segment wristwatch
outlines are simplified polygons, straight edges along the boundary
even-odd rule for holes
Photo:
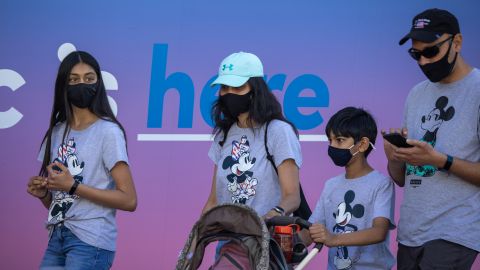
[[[449,171],[449,170],[452,165],[453,161],[453,157],[447,154],[447,159],[442,169],[444,171]]]
[[[75,192],[77,188],[80,183],[78,180],[74,180],[74,182],[71,188],[68,193],[70,195],[74,195]]]

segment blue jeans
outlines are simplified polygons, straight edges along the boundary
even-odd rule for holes
[[[115,253],[115,252],[95,247],[87,244],[74,235],[68,228],[62,225],[57,225],[54,230],[48,244],[48,246],[40,266],[40,270],[50,270],[63,269],[72,270],[109,269],[112,265]]]

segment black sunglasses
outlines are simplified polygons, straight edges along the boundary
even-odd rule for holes
[[[432,58],[436,56],[439,52],[441,50],[439,49],[441,45],[448,41],[453,39],[454,36],[450,36],[449,38],[442,41],[430,47],[428,47],[421,51],[417,50],[418,49],[410,48],[408,51],[409,55],[415,60],[417,61],[423,56],[426,58]]]

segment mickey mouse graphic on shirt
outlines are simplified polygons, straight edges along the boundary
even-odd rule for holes
[[[341,234],[350,233],[354,232],[358,230],[357,226],[351,224],[352,218],[360,218],[364,216],[364,211],[365,209],[363,205],[357,204],[352,207],[351,204],[354,200],[355,196],[355,192],[349,189],[344,196],[344,202],[342,202],[338,205],[337,210],[333,215],[336,223],[333,228],[333,232],[336,234]],[[334,258],[334,264],[337,269],[350,269],[355,261],[353,261],[349,256],[348,247],[338,245],[336,255]]]
[[[77,155],[77,151],[76,144],[74,138],[70,138],[66,143],[64,143],[58,148],[56,161],[60,162],[66,167],[67,167],[70,173],[76,181],[83,182],[83,176],[81,176],[85,166],[85,162],[80,162]],[[66,192],[62,191],[60,192],[54,192],[54,196],[53,201],[50,207],[48,219],[50,223],[57,223],[62,221],[65,219],[65,215],[77,197],[76,195],[70,195]]]
[[[223,170],[229,169],[231,173],[227,175],[228,185],[228,189],[232,196],[231,198],[233,203],[240,203],[245,204],[247,200],[254,196],[256,192],[256,187],[258,182],[256,178],[253,178],[253,172],[249,170],[255,165],[256,158],[250,157],[250,146],[246,135],[243,135],[239,141],[234,140],[232,143],[232,147],[231,154],[224,159],[222,166]]]
[[[444,96],[440,96],[437,100],[435,104],[435,108],[430,111],[428,115],[422,116],[421,122],[421,128],[426,131],[424,135],[420,141],[425,141],[433,147],[435,147],[437,139],[437,133],[440,127],[444,122],[452,119],[455,113],[455,108],[451,106],[447,108],[448,98]],[[430,177],[434,175],[437,170],[437,168],[431,165],[417,166],[407,164],[406,174],[411,175],[413,174],[417,176],[426,177]]]

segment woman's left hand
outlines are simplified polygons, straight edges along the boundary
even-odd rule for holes
[[[281,214],[273,210],[271,210],[268,212],[263,217],[263,219],[266,220],[270,219],[276,216],[280,216]]]
[[[66,167],[61,163],[56,161],[47,166],[48,175],[47,182],[47,187],[49,190],[53,190],[69,192],[73,184],[74,184],[74,180],[67,167]]]

